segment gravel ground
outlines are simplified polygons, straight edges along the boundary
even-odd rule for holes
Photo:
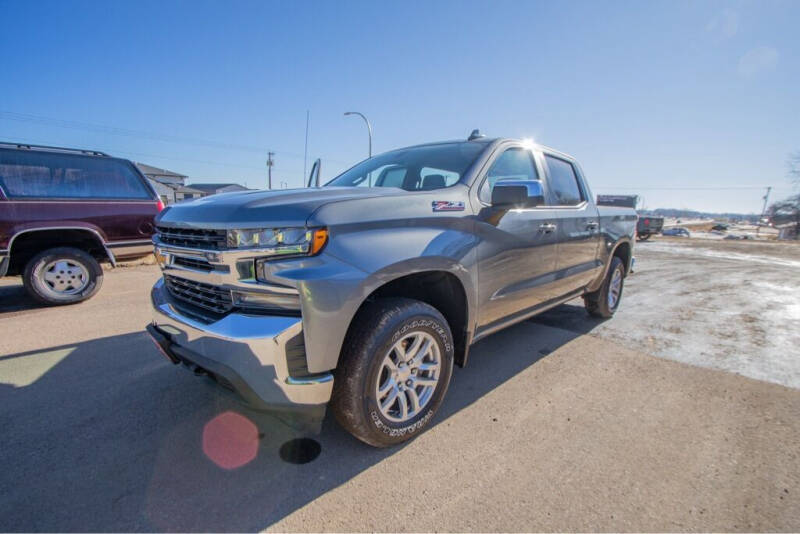
[[[278,450],[288,440],[305,434],[288,421],[253,412],[203,379],[175,367],[158,354],[142,330],[149,318],[148,287],[159,277],[155,267],[142,265],[108,271],[103,289],[94,299],[73,307],[38,308],[29,301],[15,279],[0,279],[0,477],[4,490],[0,505],[0,531],[338,531],[361,530],[390,531],[573,531],[800,531],[800,397],[797,362],[789,357],[798,340],[787,322],[797,303],[797,249],[748,243],[712,244],[658,239],[638,246],[636,274],[629,278],[617,317],[604,323],[587,318],[578,300],[480,341],[473,349],[469,367],[456,370],[443,407],[430,431],[403,447],[378,451],[359,443],[327,418],[318,436],[322,454],[313,462],[298,466],[282,461]]]

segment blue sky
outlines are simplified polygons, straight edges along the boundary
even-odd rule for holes
[[[668,207],[721,211],[759,212],[763,190],[752,187],[774,185],[773,200],[792,193],[786,174],[788,154],[800,149],[800,1],[665,2],[223,2],[185,1],[48,2],[0,0],[0,139],[95,148],[190,175],[192,181],[238,181],[252,187],[266,186],[266,150],[275,151],[274,184],[302,185],[306,109],[310,111],[309,162],[321,156],[326,179],[367,156],[366,130],[359,118],[341,116],[350,109],[364,112],[374,124],[374,153],[419,142],[466,137],[474,127],[491,136],[529,137],[578,157],[596,193],[639,193],[649,208]]]

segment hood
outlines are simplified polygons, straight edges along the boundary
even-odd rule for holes
[[[341,187],[325,187],[264,191],[251,191],[224,193],[171,205],[161,212],[156,219],[156,223],[163,223],[170,226],[217,229],[230,228],[280,227],[291,227],[304,226],[309,216],[320,207],[326,204],[342,201],[391,196],[402,196],[409,193],[400,189],[389,188]]]

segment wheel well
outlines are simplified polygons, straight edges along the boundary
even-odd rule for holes
[[[422,301],[436,308],[446,318],[454,339],[454,349],[455,363],[460,366],[465,365],[467,345],[467,312],[468,306],[466,294],[462,284],[456,276],[446,271],[429,271],[400,277],[385,284],[374,291],[367,297],[359,310],[369,303],[381,298],[396,297],[402,297]]]
[[[51,248],[64,246],[77,248],[87,252],[100,261],[109,259],[103,245],[98,236],[88,230],[70,229],[59,229],[55,230],[40,230],[28,231],[18,235],[13,241],[9,252],[10,256],[9,274],[21,274],[29,260],[35,255],[44,250]]]
[[[625,274],[627,275],[630,268],[631,252],[631,247],[629,243],[623,242],[618,245],[613,252],[613,256],[619,257],[623,262],[625,270]]]

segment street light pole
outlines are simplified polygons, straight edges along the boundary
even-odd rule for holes
[[[361,117],[367,125],[369,137],[369,150],[368,154],[371,158],[372,146],[372,130],[371,125],[367,118],[363,114],[359,112],[354,112],[345,112],[344,114],[345,116],[352,115],[357,115]]]

